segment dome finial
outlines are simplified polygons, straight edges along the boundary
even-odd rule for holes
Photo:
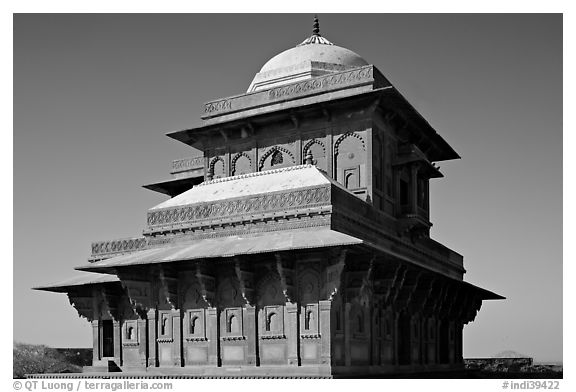
[[[297,46],[307,45],[310,44],[314,44],[333,45],[330,41],[323,37],[322,37],[320,33],[319,22],[317,15],[314,15],[313,31],[311,36],[309,37]]]
[[[319,21],[317,15],[314,16],[313,31],[313,35],[318,36],[320,36]]]

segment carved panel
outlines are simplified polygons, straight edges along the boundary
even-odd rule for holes
[[[227,177],[225,163],[222,157],[215,157],[210,161],[209,168],[209,174],[211,177],[211,179],[214,179]]]
[[[303,148],[302,158],[303,162],[301,163],[307,163],[308,156],[310,153],[312,160],[312,164],[313,164],[320,169],[326,172],[327,170],[327,166],[326,149],[324,143],[317,139],[312,139],[305,144]]]

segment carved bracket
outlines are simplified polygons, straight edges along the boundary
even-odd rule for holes
[[[253,298],[253,289],[252,285],[253,279],[253,273],[247,270],[245,263],[236,256],[234,263],[234,268],[236,276],[239,282],[239,286],[241,294],[243,299],[247,305],[252,306]]]
[[[215,284],[215,280],[213,276],[209,272],[207,266],[201,263],[196,264],[195,276],[198,281],[200,288],[200,294],[203,300],[209,307],[213,307],[214,289]]]
[[[141,319],[145,319],[147,311],[152,307],[151,288],[151,284],[147,281],[128,279],[120,277],[122,285],[128,296],[132,306]]]
[[[173,310],[178,308],[178,278],[176,273],[173,269],[169,267],[161,266],[159,270],[159,293],[162,298],[166,301]]]
[[[280,278],[280,283],[282,291],[287,303],[292,303],[292,283],[292,278],[293,270],[283,265],[281,254],[277,253],[275,254],[276,262],[276,269],[278,274]]]
[[[346,257],[348,250],[346,249],[342,249],[336,263],[327,267],[327,276],[328,290],[330,293],[328,300],[332,301],[339,291],[342,283],[343,274],[346,264]]]
[[[77,311],[79,316],[85,318],[90,322],[94,320],[93,297],[91,296],[81,296],[69,292],[67,295],[70,303]]]

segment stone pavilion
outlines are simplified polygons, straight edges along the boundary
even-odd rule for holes
[[[337,46],[321,35],[316,18],[311,37],[267,61],[250,83],[246,93],[206,102],[200,126],[167,134],[203,154],[173,162],[171,179],[144,186],[170,197],[147,211],[147,224],[141,237],[95,242],[87,264],[76,269],[88,272],[70,280],[36,289],[66,293],[73,308],[93,326],[93,364],[83,371],[104,375],[116,372],[145,376],[220,377],[369,377],[463,369],[462,334],[464,325],[474,320],[484,300],[502,299],[498,295],[464,281],[463,256],[430,238],[429,182],[443,176],[436,163],[460,158],[456,152],[377,69],[351,50]]]

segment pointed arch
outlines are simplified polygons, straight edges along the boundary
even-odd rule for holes
[[[258,168],[260,172],[264,167],[264,166],[266,159],[276,152],[280,152],[284,155],[288,155],[291,159],[293,165],[296,162],[293,153],[287,149],[283,147],[279,146],[274,146],[265,152],[260,159]]]

